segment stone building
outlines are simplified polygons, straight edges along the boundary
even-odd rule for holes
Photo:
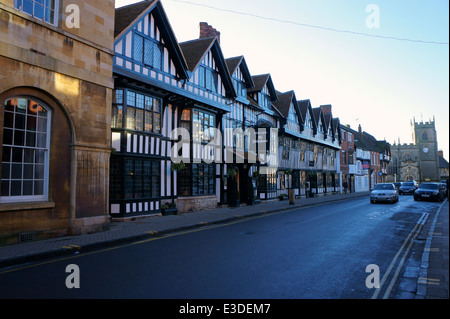
[[[108,197],[110,142],[110,117],[113,82],[112,74],[114,18],[114,0],[69,0],[49,1],[1,0],[0,7],[0,166],[1,171],[0,218],[0,243],[13,243],[68,234],[77,234],[100,230],[109,226]]]
[[[442,150],[440,150],[439,152],[438,150],[439,162],[439,174],[440,180],[445,180],[449,179],[449,165],[448,161],[444,158],[444,155]]]
[[[422,122],[411,121],[412,139],[413,143],[407,144],[394,143],[391,147],[392,160],[389,169],[389,176],[388,180],[392,182],[396,181],[404,182],[402,181],[414,180],[418,182],[434,181],[436,182],[440,180],[437,136],[435,126],[435,120],[434,119],[427,122]]]

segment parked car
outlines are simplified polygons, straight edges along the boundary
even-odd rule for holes
[[[447,180],[441,180],[440,183],[445,189],[447,192]]]
[[[407,182],[403,182],[401,186],[399,188],[399,193],[400,195],[405,194],[414,194],[414,191],[418,188],[417,183],[416,183],[413,181],[409,181]]]
[[[398,202],[399,198],[398,191],[395,187],[393,183],[378,183],[371,192],[370,195],[370,202],[373,203],[380,201],[395,202],[393,203]]]
[[[439,186],[443,193],[445,199],[445,196],[446,198],[448,194],[447,189],[447,184],[445,183],[439,183]]]
[[[441,187],[439,183],[430,183],[426,182],[428,183],[422,183],[419,187],[414,193],[414,200],[418,201],[419,200],[431,200],[440,201],[444,200],[445,196],[445,192],[443,188]]]
[[[398,188],[403,184],[400,182],[395,182],[393,183],[396,189],[400,189]]]

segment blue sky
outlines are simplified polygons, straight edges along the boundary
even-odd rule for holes
[[[271,73],[276,89],[282,92],[294,90],[298,99],[310,99],[314,108],[326,103],[333,105],[333,115],[340,118],[342,124],[350,124],[354,130],[360,124],[363,129],[380,140],[385,139],[390,142],[412,143],[410,121],[414,118],[418,121],[428,121],[435,116],[438,138],[438,147],[444,151],[444,158],[449,158],[449,0],[416,1],[412,0],[284,0],[280,1],[254,0],[161,0],[178,41],[181,42],[199,38],[199,22],[206,22],[221,32],[221,45],[225,58],[244,55],[252,75]],[[379,28],[369,28],[365,22],[372,13],[365,10],[372,3],[379,8]],[[116,0],[116,7],[138,2],[134,0]],[[390,37],[429,42],[446,43],[440,44],[394,40]],[[319,29],[311,26],[317,26],[351,33]],[[262,19],[251,15],[279,20]],[[362,33],[376,37],[353,34]]]

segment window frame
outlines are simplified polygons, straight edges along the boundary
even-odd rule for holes
[[[162,43],[135,30],[133,33],[133,41],[132,60],[137,63],[158,71],[163,71],[164,51],[164,47]],[[157,64],[155,64],[155,52],[158,52],[158,59]],[[138,47],[137,48],[138,43],[142,44]]]
[[[216,195],[216,167],[214,163],[206,163],[202,162],[200,163],[186,163],[186,166],[179,173],[179,180],[177,184],[178,189],[177,193],[179,197],[209,196],[213,196]],[[201,175],[200,172],[205,173],[208,175]],[[203,188],[199,187],[203,186]]]
[[[204,64],[201,64],[198,68],[198,86],[207,91],[215,94],[219,94],[219,72],[216,70]]]
[[[54,7],[52,8],[47,6],[47,1],[51,3],[52,0],[43,0],[44,4],[38,3],[37,2],[37,0],[14,0],[14,8],[17,10],[37,19],[54,26],[58,26],[59,10],[59,0],[55,0],[53,1]],[[32,3],[33,8],[31,13],[26,11],[24,11],[23,6],[24,1],[28,1]],[[43,14],[42,18],[36,15],[35,10],[36,2],[38,5],[43,7]],[[49,21],[45,19],[45,12],[47,12],[47,7],[51,11],[53,11],[53,21]]]
[[[193,142],[207,144],[211,142],[216,138],[215,133],[217,122],[216,114],[204,111],[203,109],[193,108],[191,112],[191,118],[192,138],[191,136]],[[205,114],[209,118],[205,124]],[[214,123],[210,125],[211,116],[213,119]],[[200,114],[202,114],[202,119],[200,122]],[[196,123],[198,126],[198,131],[196,128]],[[211,132],[213,132],[214,136],[211,136]],[[195,119],[197,114],[197,120]]]
[[[155,95],[138,91],[136,90],[118,87],[113,92],[113,96],[111,126],[112,129],[118,129],[161,135],[162,133],[163,117],[163,99]],[[138,114],[142,114],[142,125],[138,127]],[[147,130],[147,125],[150,125],[146,120],[150,118],[149,113],[151,116],[151,128]],[[155,119],[155,114],[159,115],[159,121]],[[119,96],[121,97],[118,101],[117,97],[119,92],[121,92]],[[147,102],[151,100],[152,105],[150,106]],[[158,106],[157,105],[159,102],[159,111],[157,110]],[[160,101],[155,103],[155,100]]]
[[[128,200],[126,201],[157,199],[161,198],[161,174],[160,176],[161,163],[159,159],[123,157],[123,163],[118,160],[115,164],[119,167],[123,167],[123,178],[122,182],[124,186],[119,185],[119,187],[114,188],[115,185],[113,185],[114,194],[110,189],[110,195],[117,195],[113,200]],[[147,164],[148,174],[146,172],[146,164]],[[118,195],[123,198],[117,198]],[[148,187],[146,190],[146,182]],[[118,178],[119,183],[121,178]]]
[[[12,159],[13,154],[10,155],[10,162],[5,162],[11,165],[9,177],[5,179],[10,182],[14,180],[21,180],[21,191],[22,195],[11,195],[5,196],[0,194],[0,203],[40,202],[44,201],[48,201],[49,191],[49,179],[50,153],[52,110],[48,105],[36,97],[25,95],[17,95],[5,99],[5,104],[3,105],[2,114],[3,120],[5,116],[5,112],[15,114],[17,113],[8,111],[5,108],[6,103],[14,99],[27,99],[27,105],[29,105],[29,101],[33,101],[37,105],[43,108],[46,112],[45,143],[45,147],[21,145],[17,145],[14,140],[9,144],[4,143],[4,135],[5,127],[3,124],[2,141],[1,147],[2,149],[2,157],[5,155],[4,154],[5,147],[15,148],[33,150],[34,158],[37,158],[34,152],[38,150],[43,151],[44,157],[42,161],[43,169],[43,173],[42,178],[36,178],[36,173],[35,171],[36,165],[42,163],[35,163],[35,159],[33,161],[33,179],[25,179],[23,175],[24,173],[24,165],[26,164],[23,153],[22,154],[21,171],[21,179],[13,178],[12,166],[14,163],[19,164],[19,162],[13,162]],[[36,195],[23,195],[23,181],[32,181],[34,186],[35,181],[43,180],[43,190],[42,194]],[[26,111],[24,121],[24,129],[17,129],[15,120],[13,120],[13,135],[14,137],[17,131],[24,131],[24,143],[25,145],[27,140],[26,136],[28,132],[34,133],[34,131],[27,128],[28,113]],[[39,120],[40,116],[36,115],[36,137],[34,137],[35,141],[38,133],[43,131],[38,131]],[[3,182],[3,168],[4,160],[2,159],[1,164],[2,176],[0,176],[0,181]],[[11,194],[11,183],[10,185],[9,194]]]

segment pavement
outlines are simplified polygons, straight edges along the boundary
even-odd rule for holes
[[[397,298],[402,299],[449,299],[449,203],[447,198],[438,211],[428,219],[421,232],[414,242],[418,242],[417,247],[412,251],[412,255],[416,254],[420,257],[418,264],[411,263],[406,265],[403,277],[403,283],[407,282],[412,279],[412,284],[406,284],[402,286],[401,281]],[[413,260],[413,255],[409,258]],[[417,273],[418,277],[413,273]],[[407,278],[412,276],[414,278]],[[413,283],[417,280],[416,284]]]
[[[168,216],[156,216],[122,222],[112,221],[109,230],[97,233],[63,237],[5,246],[0,246],[0,269],[30,262],[35,262],[57,257],[69,256],[80,253],[146,239],[153,237],[232,221],[247,218],[304,207],[337,201],[342,201],[360,197],[368,197],[370,192],[358,192],[360,193],[330,194],[307,198],[296,199],[294,204],[290,204],[288,200],[278,201],[280,200],[264,201],[254,205],[243,205],[233,208],[226,206],[218,207],[214,209]],[[404,289],[400,286],[397,298],[406,299],[426,299],[430,298],[449,299],[449,236],[449,208],[447,200],[435,215],[428,219],[420,236],[424,237],[422,260],[414,267],[416,280],[414,288]],[[409,281],[408,272],[404,272],[403,279]],[[419,275],[417,280],[417,271]]]

